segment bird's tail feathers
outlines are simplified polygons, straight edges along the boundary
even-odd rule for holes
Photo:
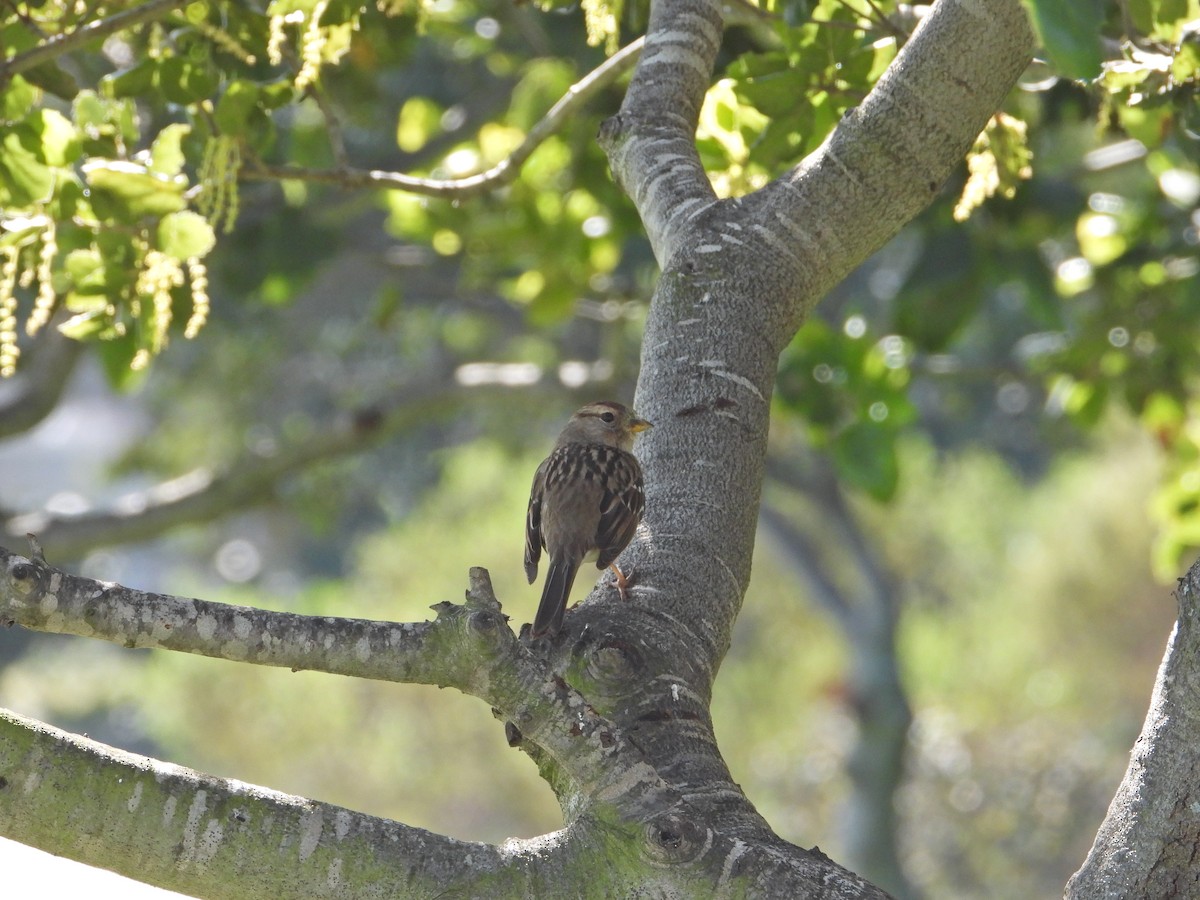
[[[571,588],[579,567],[579,563],[559,558],[551,558],[541,599],[531,631],[531,636],[538,637],[547,633],[556,633],[560,628]]]

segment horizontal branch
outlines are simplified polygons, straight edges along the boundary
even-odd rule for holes
[[[130,647],[163,649],[249,663],[388,681],[452,687],[488,702],[512,721],[520,733],[548,753],[576,785],[586,785],[627,814],[651,804],[642,794],[658,795],[667,788],[615,726],[529,652],[508,627],[485,569],[472,569],[466,606],[438,603],[436,620],[418,623],[398,623],[286,613],[141,591],[76,576],[51,568],[37,552],[27,559],[0,547],[0,622],[40,631],[96,638]],[[621,774],[620,785],[596,780],[616,771]],[[624,755],[626,764],[613,765]]]
[[[640,38],[623,48],[568,89],[566,93],[529,131],[522,142],[509,156],[482,173],[455,179],[424,178],[386,170],[367,170],[344,166],[333,169],[317,169],[288,165],[271,165],[251,160],[243,169],[240,177],[251,180],[293,180],[333,185],[343,188],[394,189],[416,194],[447,199],[466,199],[509,184],[516,178],[522,165],[545,140],[560,130],[590,100],[633,67],[641,54],[644,39]]]
[[[282,480],[320,462],[365,450],[392,434],[418,422],[427,422],[432,415],[448,412],[447,397],[464,394],[462,387],[440,383],[410,388],[392,402],[361,408],[300,441],[267,455],[251,454],[219,473],[203,467],[154,486],[122,497],[111,510],[66,516],[40,511],[19,514],[3,524],[2,532],[10,542],[21,540],[26,533],[34,533],[55,559],[77,559],[96,547],[147,539],[183,524],[204,522],[272,497]]]
[[[383,896],[478,895],[482,885],[491,896],[519,896],[527,891],[548,839],[507,841],[503,847],[459,840],[417,828],[139,756],[0,710],[0,836],[189,895],[274,900]]]

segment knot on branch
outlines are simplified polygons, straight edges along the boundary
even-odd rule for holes
[[[668,812],[647,823],[645,827],[646,855],[651,862],[662,865],[675,865],[691,862],[703,854],[711,843],[710,830],[703,825],[677,812]]]
[[[620,114],[616,114],[603,120],[600,125],[597,136],[597,141],[602,149],[609,150],[620,138],[626,129]]]
[[[596,699],[616,700],[642,687],[646,665],[644,657],[638,646],[611,636],[587,650],[584,674],[595,690],[588,692]]]
[[[8,557],[6,567],[6,575],[12,592],[24,598],[43,593],[48,573],[47,567],[40,561],[13,555]]]
[[[1200,558],[1192,565],[1184,576],[1177,579],[1177,588],[1175,592],[1175,597],[1180,607],[1181,616],[1191,606],[1195,606],[1200,598]]]
[[[481,567],[473,567],[469,574],[469,587],[465,595],[465,604],[461,606],[444,601],[431,606],[440,621],[463,621],[476,637],[491,639],[508,631],[503,628],[508,618],[502,611],[501,605],[495,596],[488,571]],[[511,638],[510,632],[506,635]]]

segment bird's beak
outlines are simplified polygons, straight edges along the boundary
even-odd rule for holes
[[[636,434],[654,427],[652,423],[646,420],[638,418],[635,418],[630,421],[629,430]]]

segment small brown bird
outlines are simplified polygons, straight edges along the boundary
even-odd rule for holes
[[[619,403],[603,401],[588,404],[577,411],[562,431],[551,454],[540,464],[534,477],[527,513],[524,567],[530,584],[535,580],[542,549],[548,550],[549,568],[531,633],[535,637],[559,631],[569,594],[581,563],[595,559],[598,569],[613,568],[622,599],[626,598],[626,578],[614,561],[632,539],[644,511],[643,477],[638,460],[630,453],[635,435],[653,426]]]

